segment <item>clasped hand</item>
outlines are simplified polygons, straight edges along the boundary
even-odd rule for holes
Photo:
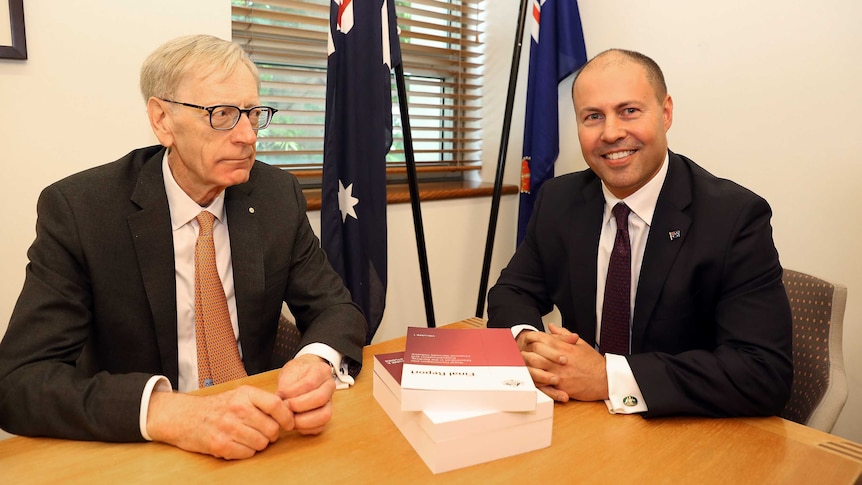
[[[522,331],[516,339],[523,358],[537,387],[555,401],[566,402],[570,399],[585,401],[607,400],[608,394],[607,374],[604,357],[589,344],[581,340],[579,336],[560,326],[549,324],[549,333],[534,331]]]
[[[332,416],[332,398],[335,388],[329,364],[319,357],[306,354],[290,361],[281,369],[275,394],[250,386],[242,386],[222,393],[206,396],[196,396],[180,393],[153,392],[148,415],[147,430],[153,440],[165,442],[186,450],[208,454],[227,459],[248,458],[277,440],[282,430],[295,430],[303,435],[321,433]]]

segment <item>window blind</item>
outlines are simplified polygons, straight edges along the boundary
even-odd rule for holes
[[[396,5],[409,112],[417,169],[424,178],[461,178],[463,171],[480,169],[480,120],[485,0],[396,0]],[[330,0],[268,0],[264,1],[232,0],[232,33],[234,42],[241,44],[261,70],[261,103],[279,109],[269,127],[258,134],[258,158],[270,164],[286,168],[301,177],[319,179],[322,167],[325,106],[327,47]],[[393,76],[393,144],[387,159],[388,172],[396,177],[406,171],[402,124]]]

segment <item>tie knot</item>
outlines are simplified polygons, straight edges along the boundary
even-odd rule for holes
[[[627,227],[628,216],[631,211],[629,207],[623,202],[619,202],[614,207],[612,211],[617,223],[618,228]]]
[[[214,215],[207,211],[201,211],[196,218],[199,223],[201,230],[201,235],[208,235],[212,233],[213,224],[214,220]]]

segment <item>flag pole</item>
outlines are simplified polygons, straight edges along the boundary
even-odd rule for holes
[[[476,313],[476,318],[482,318],[484,314],[490,267],[500,203],[507,151],[517,79],[526,20],[527,6],[531,0],[522,0],[520,6],[508,86],[508,90],[504,116],[500,147],[491,205],[491,209],[485,248]]]
[[[419,194],[411,128],[410,127],[403,63],[398,63],[395,67],[395,73],[399,105],[400,109],[408,179],[408,184],[410,196],[420,269],[420,273],[425,307],[427,327],[432,328],[436,327],[431,290],[423,224],[421,214]]]

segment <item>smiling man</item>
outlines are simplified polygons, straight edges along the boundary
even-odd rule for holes
[[[542,186],[525,238],[489,295],[489,327],[511,327],[536,385],[555,400],[604,400],[611,413],[641,413],[647,417],[683,414],[713,416],[775,415],[781,411],[789,396],[792,376],[790,308],[781,280],[782,270],[772,238],[771,209],[764,199],[732,182],[714,177],[689,159],[669,151],[666,135],[673,122],[673,103],[658,64],[640,53],[615,49],[598,54],[575,75],[573,97],[579,140],[589,170],[557,177]],[[557,306],[563,320],[545,331],[542,317]]]
[[[184,449],[232,459],[250,457],[277,439],[282,431],[319,434],[331,419],[331,399],[338,384],[348,386],[360,368],[367,324],[337,275],[330,267],[306,218],[304,199],[295,176],[255,160],[257,132],[269,124],[276,109],[260,105],[258,69],[238,45],[210,36],[189,36],[169,41],[150,55],[141,69],[141,88],[151,126],[161,145],[135,150],[114,162],[73,175],[46,188],[39,198],[35,240],[30,249],[25,284],[0,347],[0,427],[15,434],[106,441],[162,441]],[[245,386],[207,397],[189,396],[188,391],[281,367],[276,393]],[[299,353],[287,362],[279,362],[273,352],[282,305],[287,303],[302,334]]]

